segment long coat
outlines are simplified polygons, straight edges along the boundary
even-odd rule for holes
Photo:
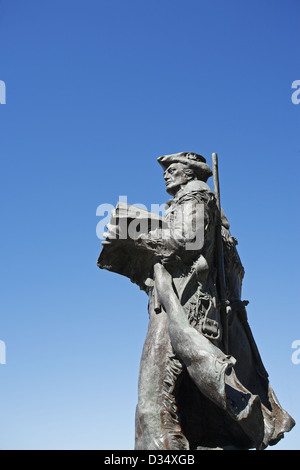
[[[238,379],[250,393],[259,397],[263,422],[246,430],[219,405],[218,400],[210,397],[210,391],[197,387],[189,375],[186,366],[173,350],[168,331],[167,313],[157,303],[154,274],[147,279],[146,290],[149,296],[149,325],[141,359],[139,379],[139,395],[136,413],[136,449],[153,449],[181,450],[209,448],[235,448],[239,449],[262,448],[275,444],[293,427],[294,421],[281,407],[268,381],[268,376],[261,359],[248,323],[245,304],[241,299],[241,289],[244,270],[236,249],[236,241],[230,234],[228,221],[223,213],[222,220],[222,233],[228,305],[228,351],[224,352],[223,320],[220,315],[220,300],[218,294],[216,252],[216,235],[217,213],[215,196],[207,184],[197,180],[189,183],[169,202],[165,214],[166,228],[160,228],[139,237],[135,244],[139,250],[155,255],[172,275],[174,289],[190,323],[203,338],[203,348],[207,340],[214,346],[221,363],[225,360],[232,361]],[[218,391],[220,387],[221,368],[215,373],[208,354],[207,363],[203,369],[212,371],[207,381]],[[195,237],[195,225],[198,230],[198,245],[193,244]]]

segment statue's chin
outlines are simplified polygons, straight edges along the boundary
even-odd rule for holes
[[[166,192],[172,196],[174,196],[178,190],[178,186],[174,186],[170,185],[172,186],[167,186],[166,188]]]

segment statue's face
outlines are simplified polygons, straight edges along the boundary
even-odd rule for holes
[[[180,188],[182,186],[186,184],[191,178],[187,176],[185,172],[186,166],[181,163],[173,163],[164,171],[164,178],[166,185],[166,190],[169,194],[174,196]]]

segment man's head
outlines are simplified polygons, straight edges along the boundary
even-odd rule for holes
[[[166,189],[169,194],[174,196],[180,188],[186,184],[193,179],[197,179],[194,171],[186,165],[182,163],[172,163],[164,170],[164,178],[166,185]]]
[[[183,152],[176,154],[166,155],[158,158],[158,161],[164,170],[164,177],[166,184],[166,190],[171,195],[175,195],[179,189],[193,179],[197,179],[206,182],[207,180],[212,174],[210,167],[206,163],[205,158],[197,154],[189,152]]]

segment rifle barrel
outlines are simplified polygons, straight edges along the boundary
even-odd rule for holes
[[[224,255],[223,250],[222,229],[221,214],[220,191],[219,177],[218,164],[218,157],[216,153],[212,154],[213,169],[214,191],[215,193],[218,212],[217,228],[216,235],[216,245],[217,253],[216,253],[218,276],[218,281],[219,293],[221,305],[221,319],[223,330],[223,341],[224,347],[226,354],[228,351],[228,333],[227,310],[225,305],[226,297],[226,283],[224,265]]]
[[[216,153],[212,153],[213,171],[214,191],[216,198],[217,202],[217,206],[220,213],[221,213],[220,196],[219,174],[218,169],[218,157]]]

